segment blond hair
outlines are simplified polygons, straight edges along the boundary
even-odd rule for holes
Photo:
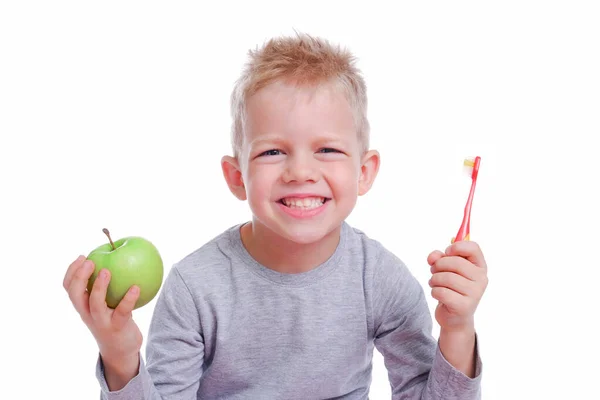
[[[369,148],[369,134],[370,128],[367,116],[367,104],[366,85],[361,73],[355,65],[356,58],[347,50],[332,45],[326,40],[297,32],[295,37],[280,37],[269,40],[262,48],[249,52],[249,59],[240,77],[236,82],[230,98],[232,123],[231,132],[231,143],[235,158],[239,155],[243,143],[246,112],[246,100],[260,89],[276,81],[292,82],[304,86],[315,86],[330,82],[340,85],[354,113],[356,126],[362,152]]]

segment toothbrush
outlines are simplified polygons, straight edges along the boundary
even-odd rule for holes
[[[478,175],[480,163],[481,158],[478,156],[473,159],[475,160],[467,159],[464,160],[464,165],[468,167],[472,168],[471,176],[472,182],[470,192],[465,206],[463,219],[460,227],[456,236],[452,238],[451,243],[453,243],[456,241],[470,241],[470,219],[472,203]]]

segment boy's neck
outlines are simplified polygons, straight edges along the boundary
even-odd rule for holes
[[[341,225],[317,242],[308,244],[299,244],[288,240],[276,234],[259,223],[252,222],[242,226],[240,232],[243,245],[251,256],[262,265],[275,271],[283,273],[302,273],[313,269],[326,261],[335,251],[340,241]]]

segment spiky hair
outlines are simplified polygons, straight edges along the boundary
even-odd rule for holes
[[[234,157],[238,156],[243,144],[247,99],[263,87],[277,81],[304,86],[315,87],[322,84],[333,83],[342,89],[354,113],[356,128],[363,152],[368,149],[370,128],[367,116],[367,104],[366,85],[361,73],[356,66],[356,58],[349,50],[330,44],[327,40],[302,33],[296,33],[296,36],[283,36],[271,39],[260,48],[248,52],[249,58],[239,78],[235,83],[230,100],[232,122],[231,133],[231,141]]]

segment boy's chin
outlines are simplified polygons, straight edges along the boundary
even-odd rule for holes
[[[316,243],[323,240],[329,236],[337,227],[337,225],[332,227],[320,227],[316,229],[314,227],[279,227],[278,232],[280,235],[290,241],[300,245],[308,245]]]

